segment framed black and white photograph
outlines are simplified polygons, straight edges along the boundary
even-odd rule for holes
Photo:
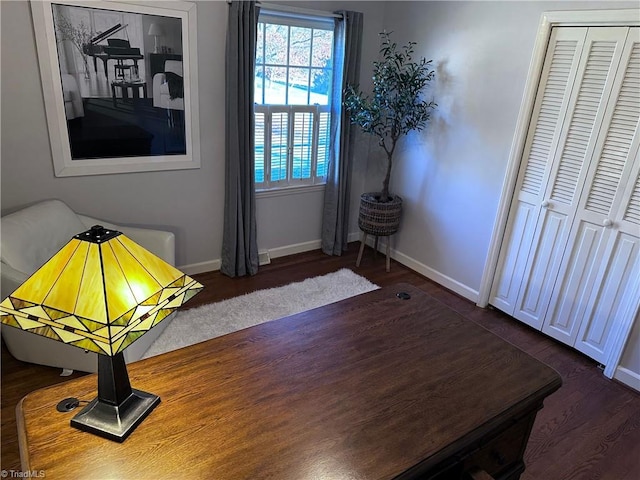
[[[68,176],[200,168],[196,33],[196,6],[190,2],[158,2],[151,6],[143,2],[123,3],[108,1],[56,0],[31,2],[55,176]]]

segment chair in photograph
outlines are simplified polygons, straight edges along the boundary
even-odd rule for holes
[[[154,75],[153,80],[153,106],[159,108],[179,110],[184,110],[183,85],[183,62],[179,60],[165,60],[164,72]]]
[[[168,109],[169,123],[173,125],[175,121],[174,111],[184,111],[184,99],[183,62],[180,60],[166,60],[164,66],[164,72],[155,74],[153,78],[153,106],[159,108]]]

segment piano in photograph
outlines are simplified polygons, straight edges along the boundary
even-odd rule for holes
[[[144,58],[140,51],[140,48],[131,47],[128,40],[109,38],[121,31],[126,29],[127,25],[118,24],[114,26],[90,39],[83,47],[83,51],[85,54],[93,57],[94,65],[94,71],[97,72],[97,59],[102,60],[104,69],[105,76],[108,81],[108,61],[113,60],[116,62],[115,67],[116,77],[124,74],[124,71],[129,69],[134,65],[137,72],[138,66],[138,61]],[[126,61],[133,61],[133,64],[127,64]],[[99,44],[106,40],[107,44]]]

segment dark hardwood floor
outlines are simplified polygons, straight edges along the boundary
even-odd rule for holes
[[[355,267],[358,245],[354,242],[342,257],[330,257],[316,251],[275,259],[254,277],[231,279],[216,271],[194,276],[207,287],[187,305],[192,307],[229,298],[256,290],[275,287],[334,271],[344,267],[349,268],[380,286],[408,282],[436,297],[467,318],[479,324],[557,370],[563,378],[563,386],[546,400],[544,409],[538,414],[525,456],[527,468],[521,479],[532,480],[561,480],[576,479],[634,480],[640,477],[640,394],[604,376],[594,361],[493,309],[481,308],[393,261],[389,274],[384,271],[384,255],[379,254],[374,258],[371,250],[367,249],[360,268]],[[2,343],[1,411],[2,469],[20,471],[15,414],[15,406],[22,397],[33,390],[64,381],[70,377],[59,377],[60,370],[18,362],[10,354]]]

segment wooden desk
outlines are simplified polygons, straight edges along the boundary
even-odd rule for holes
[[[318,479],[465,478],[466,472],[478,466],[497,478],[516,479],[523,469],[522,456],[535,415],[546,396],[562,384],[556,372],[415,288],[405,284],[379,290],[132,364],[129,368],[132,387],[160,395],[162,402],[122,445],[69,427],[70,413],[58,413],[55,407],[59,400],[72,396],[89,401],[96,396],[96,377],[92,375],[27,394],[17,409],[23,470],[44,470],[48,479],[157,479],[161,478],[314,480]],[[406,301],[395,296],[402,290],[413,297]]]

